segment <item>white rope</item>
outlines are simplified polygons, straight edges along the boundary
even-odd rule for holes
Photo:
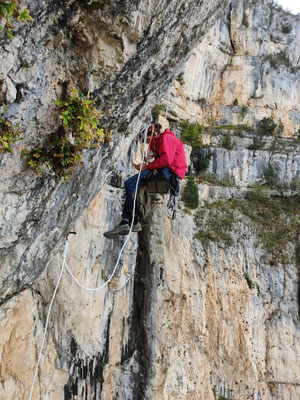
[[[120,259],[124,249],[126,246],[130,237],[132,230],[134,222],[135,211],[136,205],[136,195],[140,178],[140,176],[144,161],[145,153],[143,150],[143,154],[142,161],[140,167],[137,181],[135,189],[132,216],[132,220],[129,232],[126,237],[126,239],[121,249],[116,263],[112,273],[106,282],[100,286],[95,288],[90,288],[85,286],[79,282],[70,269],[67,264],[65,264],[67,270],[73,279],[77,284],[79,286],[83,289],[89,291],[97,291],[103,289],[110,281],[113,277],[119,264]],[[146,143],[147,131],[145,132],[144,143],[144,149]]]
[[[57,291],[62,277],[63,272],[65,267],[71,276],[78,285],[85,290],[90,291],[97,291],[104,288],[110,281],[114,275],[117,268],[123,251],[127,244],[131,234],[134,222],[135,211],[136,207],[136,195],[140,179],[140,175],[142,171],[144,160],[145,155],[145,151],[143,151],[142,163],[141,161],[139,172],[135,190],[133,208],[132,216],[132,220],[129,232],[119,254],[117,261],[112,273],[106,282],[102,285],[98,287],[94,288],[89,288],[83,285],[78,281],[69,268],[66,263],[67,252],[68,248],[68,239],[66,239],[65,245],[62,257],[63,257],[63,261],[59,277],[51,300],[48,311],[42,342],[37,362],[33,379],[29,396],[29,400],[31,400],[34,386],[44,346],[51,310],[54,300]],[[146,129],[144,140],[144,148],[145,148],[147,133]]]
[[[59,286],[66,263],[66,259],[68,243],[66,240],[66,242],[63,254],[63,261],[61,269],[57,283],[51,300],[50,303],[47,316],[46,321],[43,337],[41,346],[37,362],[33,379],[29,396],[29,400],[31,400],[34,386],[38,370],[38,368],[40,363],[43,350],[45,342],[47,330],[50,318],[50,315],[55,296]]]
[[[170,86],[169,93],[169,94],[166,107],[165,116],[165,120],[167,120],[167,115],[170,99],[171,92],[171,88]]]

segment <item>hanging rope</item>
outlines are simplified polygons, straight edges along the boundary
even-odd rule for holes
[[[81,284],[76,278],[66,263],[66,260],[68,248],[68,234],[66,238],[64,250],[62,255],[63,259],[61,270],[59,276],[49,307],[41,346],[36,366],[34,375],[28,400],[32,399],[33,390],[41,358],[45,343],[46,335],[50,317],[51,310],[65,267],[73,279],[79,286],[85,290],[90,291],[97,291],[103,289],[110,281],[114,275],[119,264],[120,259],[123,252],[127,244],[131,234],[134,222],[134,218],[136,206],[136,196],[141,174],[142,169],[145,157],[145,151],[143,151],[142,162],[141,162],[136,185],[134,197],[133,208],[133,216],[129,232],[126,237],[126,239],[120,251],[119,256],[116,263],[112,273],[106,282],[100,286],[95,288],[89,288]],[[147,134],[146,130],[144,140],[144,149],[145,149]]]
[[[43,337],[41,346],[37,362],[33,379],[29,396],[29,400],[31,400],[33,391],[34,385],[36,378],[43,350],[45,342],[46,335],[49,322],[50,316],[51,311],[55,296],[59,286],[63,273],[66,261],[67,249],[67,238],[64,250],[62,257],[63,257],[63,261],[61,269],[57,283],[51,300],[50,303],[47,316],[46,321]]]
[[[170,99],[171,92],[171,88],[170,86],[169,93],[166,107],[165,116],[165,122],[167,119],[167,115]]]

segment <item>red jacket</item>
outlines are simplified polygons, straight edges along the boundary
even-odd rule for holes
[[[184,178],[187,167],[183,143],[177,138],[173,132],[167,129],[162,133],[157,136],[158,137],[153,138],[150,144],[150,148],[155,154],[157,158],[152,162],[148,164],[147,168],[152,170],[159,169],[165,167],[169,167],[171,171],[178,175],[182,179]]]

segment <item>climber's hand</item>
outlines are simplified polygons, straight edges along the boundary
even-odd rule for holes
[[[135,168],[139,171],[141,166],[140,162],[139,164],[133,164]],[[146,168],[146,164],[144,163],[141,170],[144,171]]]

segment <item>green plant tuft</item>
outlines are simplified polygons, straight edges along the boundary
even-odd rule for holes
[[[248,111],[248,107],[244,105],[241,107],[241,113],[242,121],[246,115]]]
[[[221,200],[211,203],[207,203],[205,207],[199,208],[195,216],[195,223],[199,227],[199,231],[194,237],[207,245],[210,241],[223,242],[226,246],[232,244],[234,238],[231,233],[237,232],[234,237],[241,238],[241,234],[239,224],[240,220],[250,225],[255,232],[257,236],[259,244],[265,249],[264,253],[263,260],[274,266],[278,264],[287,265],[295,262],[295,252],[291,250],[291,246],[295,246],[295,239],[299,230],[300,200],[299,194],[289,197],[269,197],[269,192],[260,187],[248,191],[245,199],[235,199]],[[253,282],[245,276],[249,289],[253,288]]]
[[[18,10],[18,8],[16,4],[16,2],[7,2],[2,0],[0,3],[0,20],[3,19],[5,20],[4,26],[0,26],[0,30],[4,30],[8,37],[12,39],[14,37],[11,30],[14,28],[12,24],[13,20],[19,22],[24,22],[28,25],[28,21],[32,21],[34,19],[29,15],[29,11],[28,9]]]
[[[269,164],[265,172],[264,171],[264,176],[267,184],[271,186],[275,186],[278,182],[278,177],[274,170],[274,169],[271,164]]]
[[[203,127],[197,124],[193,124],[186,121],[182,121],[181,124],[182,131],[181,136],[181,140],[186,144],[190,145],[194,148],[197,147],[201,147],[203,146],[202,135]]]
[[[273,54],[269,54],[264,57],[264,60],[269,63],[271,67],[277,70],[282,66],[284,66],[289,69],[292,73],[296,73],[299,69],[299,67],[294,67],[291,62],[289,56],[285,50]]]
[[[154,121],[158,121],[159,116],[164,114],[166,110],[166,106],[162,104],[156,104],[153,108],[151,112],[153,117]]]
[[[285,25],[282,25],[281,30],[283,34],[289,34],[292,30],[292,26],[287,24],[283,24]]]
[[[10,121],[5,117],[0,117],[0,152],[3,153],[7,153],[7,152],[11,153],[13,151],[12,146],[16,141],[24,139],[20,137],[20,132],[18,129],[18,125],[14,127]]]
[[[205,155],[201,156],[201,157],[197,163],[197,172],[201,172],[200,173],[204,172],[208,169],[210,162],[212,155],[213,157],[213,152],[210,150],[208,150]]]
[[[223,145],[226,149],[230,150],[234,148],[235,144],[232,140],[232,135],[229,133],[228,132],[225,136],[225,137],[223,141]]]
[[[250,145],[248,147],[249,150],[254,150],[254,151],[256,150],[263,149],[265,143],[262,139],[255,136],[253,138],[253,143]]]
[[[24,151],[28,159],[29,166],[33,168],[40,177],[43,171],[43,167],[53,170],[57,176],[67,178],[73,173],[77,166],[81,164],[82,154],[84,150],[94,147],[98,148],[102,142],[111,140],[110,134],[104,134],[103,130],[98,128],[100,112],[94,107],[94,101],[90,99],[89,94],[85,97],[76,90],[73,90],[70,95],[66,100],[57,99],[56,104],[61,109],[61,113],[59,117],[62,121],[62,125],[51,137],[47,146],[41,147],[36,147],[30,151]]]
[[[230,176],[228,175],[227,175],[221,180],[217,179],[216,175],[212,173],[203,172],[198,180],[199,183],[210,183],[217,186],[226,187],[232,187],[234,186],[234,182]]]
[[[185,81],[184,83],[184,73],[182,72],[177,76],[176,80],[182,85],[184,85]]]
[[[199,197],[198,188],[194,180],[194,176],[188,176],[187,178],[187,182],[184,188],[182,198],[183,201],[186,206],[193,209],[197,208],[199,204]]]
[[[269,118],[265,117],[257,123],[257,133],[263,135],[273,135],[275,131],[276,127],[276,124],[272,118]]]

